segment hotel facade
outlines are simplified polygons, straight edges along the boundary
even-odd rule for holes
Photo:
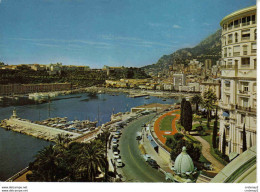
[[[240,154],[244,151],[242,150],[243,142],[243,127],[245,124],[247,148],[256,145],[256,124],[257,120],[256,115],[257,84],[256,80],[257,66],[257,58],[256,54],[257,50],[256,41],[257,37],[256,6],[252,6],[234,12],[224,17],[220,23],[222,30],[221,40],[222,44],[221,78],[221,98],[219,104],[221,110],[219,140],[219,148],[222,152],[223,137],[225,129],[226,141],[226,153],[227,155],[234,151]]]

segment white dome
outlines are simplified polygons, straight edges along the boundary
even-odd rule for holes
[[[184,147],[183,146],[182,151],[177,157],[175,161],[174,168],[175,172],[178,174],[188,174],[194,172],[194,166],[193,162],[191,158],[187,153],[186,151],[186,147]]]

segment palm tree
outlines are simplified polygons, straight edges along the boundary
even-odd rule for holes
[[[38,153],[36,156],[36,160],[32,163],[31,168],[32,174],[28,176],[28,179],[34,181],[45,181],[50,182],[57,181],[62,177],[59,173],[60,171],[58,166],[59,162],[58,163],[59,159],[58,156],[59,152],[58,151],[54,149],[53,145],[51,145],[46,147],[40,151]]]
[[[210,128],[210,120],[211,112],[214,108],[214,105],[217,100],[216,94],[214,93],[212,89],[209,89],[206,93],[205,91],[203,98],[204,98],[203,102],[203,106],[207,109],[207,127]]]
[[[203,100],[202,99],[201,95],[197,94],[193,96],[191,100],[191,103],[196,105],[196,114],[198,114],[198,110],[199,104],[201,104]]]
[[[100,172],[100,170],[104,170],[105,169],[107,165],[107,161],[104,155],[104,151],[102,148],[102,143],[96,140],[92,142],[83,147],[82,150],[81,154],[77,157],[75,164],[75,169],[76,179],[79,181],[87,181],[91,182],[96,181],[96,178]]]

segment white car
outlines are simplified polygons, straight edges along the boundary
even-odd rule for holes
[[[112,139],[112,143],[114,144],[117,144],[117,139]]]
[[[117,151],[117,154],[115,154],[115,151],[113,155],[114,159],[119,159],[120,157]]]
[[[118,167],[122,167],[123,165],[122,161],[119,157],[119,159],[116,159],[116,166]]]
[[[151,156],[147,154],[146,154],[143,156],[146,162],[147,161],[152,158],[151,157]]]

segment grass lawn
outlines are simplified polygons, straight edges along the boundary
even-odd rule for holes
[[[160,125],[160,130],[163,131],[172,131],[172,123],[173,119],[177,116],[174,116],[170,115],[165,117],[161,120]]]
[[[212,135],[208,135],[206,136],[201,136],[201,138],[205,139],[210,145],[210,152],[212,156],[213,156],[220,162],[224,165],[226,165],[229,163],[227,162],[221,157],[217,154],[215,152],[212,146]]]
[[[176,114],[180,114],[180,110],[176,112],[173,113]]]

